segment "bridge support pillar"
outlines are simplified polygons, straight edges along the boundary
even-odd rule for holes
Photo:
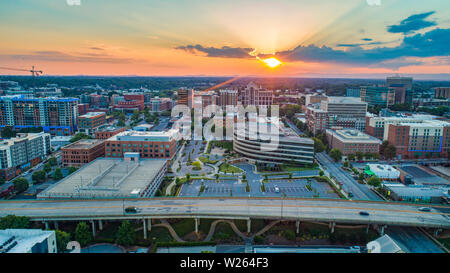
[[[148,223],[147,227],[148,231],[151,231],[152,225],[152,219],[148,219]]]
[[[103,230],[103,221],[101,220],[99,220],[99,230]]]
[[[93,221],[90,221],[92,226],[92,229],[93,237],[97,236],[96,235],[95,221],[91,220]]]
[[[299,220],[296,220],[296,234],[299,234],[299,230],[300,222]]]
[[[434,235],[437,236],[440,234],[438,233],[442,231],[442,229],[436,229]]]
[[[251,231],[251,219],[248,219],[247,222],[247,233],[250,233]]]
[[[54,221],[54,223],[55,229],[59,229],[59,226],[57,221]]]
[[[45,229],[48,230],[49,230],[49,223],[46,221],[42,222],[45,224]]]
[[[198,232],[199,219],[197,218],[195,218],[195,233],[199,233]]]
[[[366,234],[368,234],[370,228],[370,224],[368,224],[366,228]]]
[[[143,223],[143,227],[144,239],[147,239],[147,221],[144,217],[144,219],[142,219]]]
[[[331,225],[331,233],[334,233],[335,226],[335,222],[330,223]]]
[[[380,229],[380,235],[383,236],[384,234],[384,230],[386,226],[387,225],[382,225]]]

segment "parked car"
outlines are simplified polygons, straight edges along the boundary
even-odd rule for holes
[[[359,214],[363,216],[369,216],[369,213],[365,211],[360,211]]]
[[[424,212],[429,212],[432,210],[430,208],[426,207],[421,207],[417,210]]]

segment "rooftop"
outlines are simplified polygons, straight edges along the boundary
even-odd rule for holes
[[[164,141],[171,141],[177,137],[178,131],[179,130],[171,129],[167,131],[133,131],[131,130],[122,132],[108,139],[108,141]]]
[[[0,253],[4,252],[9,253],[27,253],[31,252],[32,247],[39,243],[43,242],[44,240],[53,235],[56,231],[51,231],[36,229],[7,229],[5,230],[0,230]]]
[[[353,97],[334,96],[331,96],[326,100],[323,101],[326,102],[336,104],[366,104],[366,102],[361,101],[361,98]]]
[[[369,142],[381,144],[380,140],[374,137],[364,133],[358,130],[352,129],[345,129],[337,130],[327,129],[326,132],[332,134],[334,138],[335,137],[344,142],[348,142],[357,143],[362,142],[366,143]]]
[[[166,159],[140,159],[138,162],[134,161],[126,161],[122,159],[114,158],[98,158],[60,181],[42,192],[38,194],[38,198],[104,198],[137,197],[142,193],[165,165],[167,161]]]
[[[103,112],[89,112],[87,113],[78,117],[82,118],[89,118],[98,116],[102,116],[107,115]]]
[[[90,149],[104,142],[104,140],[100,139],[82,139],[67,145],[62,148],[63,149]]]

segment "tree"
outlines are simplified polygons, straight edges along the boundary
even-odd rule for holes
[[[356,151],[356,156],[359,161],[361,161],[363,159],[364,155],[362,152],[358,151],[357,153]]]
[[[68,173],[69,175],[73,173],[79,169],[73,166],[72,166],[68,168]]]
[[[29,183],[27,179],[22,177],[15,179],[13,182],[14,187],[16,192],[19,193],[23,192],[27,190],[29,186]]]
[[[354,161],[355,159],[355,155],[354,154],[350,154],[347,156],[349,161]]]
[[[0,176],[0,185],[3,185],[5,182],[6,181],[4,177]]]
[[[58,163],[56,157],[52,157],[48,160],[48,164],[49,162],[51,166],[56,166]]]
[[[46,163],[44,166],[44,170],[47,174],[48,173],[51,171],[52,167],[50,163]]]
[[[337,162],[341,161],[342,157],[342,154],[340,150],[336,149],[332,149],[329,154],[331,158],[335,160]]]
[[[84,133],[78,133],[74,135],[70,140],[71,143],[75,142],[82,139],[92,139],[92,137]]]
[[[46,179],[46,173],[43,169],[42,171],[35,171],[32,175],[32,180],[36,183],[40,183],[45,181]]]
[[[53,179],[56,181],[57,181],[63,178],[63,174],[60,168],[56,168],[58,169],[55,169],[55,171],[53,175]]]
[[[312,138],[314,142],[314,147],[315,153],[319,153],[324,151],[326,148],[326,147],[323,143],[319,138]]]
[[[374,160],[379,160],[380,158],[380,154],[378,153],[373,153],[372,156]]]
[[[9,126],[5,126],[1,131],[1,137],[4,138],[12,138],[16,136],[16,134],[14,130],[13,131],[13,127]]]
[[[343,166],[347,168],[349,166],[349,162],[346,160],[345,162],[344,160]]]
[[[377,177],[375,175],[371,177],[370,177],[367,183],[372,186],[377,187],[381,186],[381,180]]]
[[[389,143],[386,139],[385,142],[384,140],[380,146],[379,151],[380,154],[384,156],[384,152],[385,148],[389,145]]]
[[[70,234],[66,232],[59,230],[55,230],[56,239],[57,249],[59,253],[62,253],[66,251],[67,245],[69,243],[70,239]]]
[[[322,170],[319,171],[319,176],[324,176],[324,171]]]
[[[133,244],[135,240],[135,231],[133,227],[129,221],[128,220],[124,220],[119,228],[117,232],[117,243],[121,245],[125,245],[128,246]]]
[[[77,226],[75,230],[75,240],[80,243],[81,246],[85,246],[92,242],[93,238],[93,237],[92,233],[91,233],[88,225],[84,222],[80,222]]]
[[[0,230],[3,229],[28,229],[30,226],[30,222],[28,217],[23,216],[7,215],[7,216],[0,218]]]
[[[386,148],[384,150],[384,157],[388,159],[393,159],[396,155],[396,147],[394,145],[390,144],[388,144]]]
[[[191,179],[189,172],[187,175],[186,173],[186,182],[188,182],[189,183]]]
[[[362,182],[364,179],[364,174],[362,173],[360,173],[358,177],[358,180]]]

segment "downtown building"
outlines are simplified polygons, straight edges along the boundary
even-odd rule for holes
[[[395,76],[391,77],[387,77],[386,80],[386,85],[394,94],[394,104],[401,104],[405,103],[412,104],[413,98],[413,87],[412,89],[413,82],[413,78],[411,77],[406,77]]]
[[[240,98],[241,104],[245,106],[249,105],[262,106],[269,106],[273,104],[273,92],[272,90],[268,90],[251,82],[242,90],[241,89]]]
[[[33,127],[42,127],[44,131],[54,135],[62,136],[71,135],[77,130],[78,104],[78,99],[74,98],[27,98],[23,96],[4,96],[0,98],[0,127],[11,126],[19,129]]]
[[[177,101],[177,105],[185,105],[191,108],[193,107],[194,99],[194,91],[193,89],[181,88],[177,91],[178,100]]]
[[[350,97],[327,97],[321,101],[320,104],[314,104],[306,106],[306,120],[308,128],[314,135],[321,131],[325,131],[327,129],[331,129],[335,127],[354,129],[364,131],[366,121],[367,103],[360,100],[360,98]]]
[[[357,130],[353,129],[338,129],[334,130],[328,129],[326,131],[326,136],[329,144],[332,149],[337,149],[341,151],[344,156],[351,154],[356,154],[357,152],[368,153],[379,153],[379,149],[381,142],[380,140],[374,137]]]
[[[434,119],[434,116],[424,115],[414,115],[410,117],[368,117],[368,124],[366,133],[388,142],[396,147],[397,157],[399,159],[432,158],[438,158],[440,157],[447,158],[450,150],[450,123],[447,121]]]
[[[105,157],[122,158],[125,153],[138,153],[140,158],[159,158],[172,159],[176,153],[177,149],[177,144],[178,130],[173,129],[166,131],[147,131],[143,132],[137,131],[125,131],[111,137],[105,141]]]
[[[84,133],[89,136],[94,137],[97,131],[99,131],[101,128],[106,126],[106,114],[103,112],[90,112],[85,114],[78,117],[78,132]]]
[[[246,127],[241,130],[235,127],[233,135],[233,150],[241,155],[250,162],[267,163],[275,164],[292,163],[307,165],[313,164],[314,156],[314,141],[309,138],[300,138],[292,129],[284,127],[283,123],[275,118],[258,118],[255,122],[258,128],[264,127],[268,129],[263,129],[256,132],[249,132],[249,123],[247,122],[242,126]],[[278,143],[271,143],[274,139],[278,139]],[[251,134],[255,134],[254,138]]]
[[[434,94],[434,98],[438,99],[439,98],[450,99],[450,87],[435,87],[434,89],[433,87]]]
[[[9,180],[20,174],[25,169],[36,165],[44,159],[51,153],[50,134],[42,132],[40,133],[20,133],[14,138],[0,141],[0,175],[7,180]]]

